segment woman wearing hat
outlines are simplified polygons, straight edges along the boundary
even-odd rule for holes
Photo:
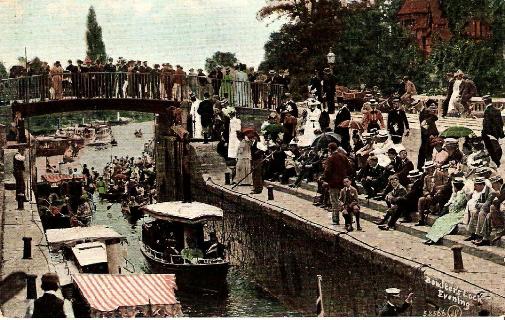
[[[462,222],[465,215],[468,200],[465,192],[463,189],[465,185],[465,180],[462,178],[455,178],[452,182],[453,188],[453,192],[446,206],[449,213],[437,219],[429,231],[426,235],[427,241],[423,243],[430,245],[433,244],[438,244],[441,239],[446,235],[450,234],[458,224]]]
[[[219,96],[224,98],[225,94],[227,94],[230,105],[234,105],[234,99],[233,80],[233,76],[231,72],[231,68],[230,67],[226,67],[225,72],[222,79],[221,84],[219,91]]]
[[[380,110],[377,109],[378,104],[376,100],[372,99],[371,101],[370,99],[370,107],[371,109],[366,113],[364,113],[362,123],[363,121],[363,126],[366,131],[367,129],[367,132],[371,132],[375,130],[381,130],[385,128],[383,116]]]
[[[449,100],[448,109],[448,114],[458,114],[460,111],[460,105],[459,101],[460,97],[460,87],[463,80],[464,73],[460,70],[458,70],[454,75],[454,81],[452,90],[452,94]]]
[[[57,100],[61,100],[63,97],[63,88],[62,84],[63,76],[63,69],[59,61],[56,61],[53,66],[50,70],[50,74],[52,81],[52,88],[54,91],[54,96],[53,98]]]

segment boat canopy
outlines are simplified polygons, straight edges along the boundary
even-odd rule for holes
[[[125,274],[121,275],[101,274],[78,274],[73,276],[74,282],[84,298],[91,308],[91,317],[135,317],[140,311],[146,317],[173,317],[182,315],[181,307],[175,296],[176,283],[174,274]]]
[[[79,244],[73,247],[72,251],[78,263],[82,267],[102,263],[108,263],[107,257],[107,253],[105,244],[98,242],[91,242],[89,243],[85,243]]]
[[[208,220],[218,220],[223,218],[223,209],[207,204],[198,202],[184,203],[180,201],[174,201],[172,202],[165,202],[147,205],[141,208],[144,212],[157,219],[161,220],[174,221],[189,224],[195,224],[207,221]]]
[[[122,240],[126,238],[112,229],[102,225],[94,225],[96,226],[67,228],[57,229],[50,229],[46,230],[47,241],[51,249],[58,249],[63,246],[72,246],[79,242],[106,241],[115,239]]]
[[[69,175],[71,174],[62,174],[56,173],[58,174],[45,174],[41,176],[41,179],[45,182],[52,184],[57,184],[65,181],[69,181],[73,179],[84,180],[85,176],[81,174]]]

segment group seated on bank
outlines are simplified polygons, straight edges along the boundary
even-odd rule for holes
[[[384,130],[384,124],[377,122],[377,130],[350,126],[344,128],[348,135],[342,135],[342,125],[332,130],[323,118],[326,108],[319,106],[317,102],[312,105],[308,103],[308,110],[302,110],[293,139],[292,126],[285,123],[292,111],[289,104],[285,103],[278,112],[273,112],[262,127],[261,135],[249,136],[245,132],[240,140],[249,140],[250,145],[263,144],[262,157],[262,175],[265,180],[275,181],[298,188],[303,181],[317,182],[317,194],[314,204],[332,210],[334,224],[339,224],[339,215],[343,214],[347,231],[353,231],[352,222],[354,215],[359,231],[359,206],[346,204],[346,195],[343,190],[354,198],[354,189],[364,192],[367,198],[386,202],[388,209],[383,219],[378,223],[381,230],[394,229],[398,220],[403,217],[401,223],[410,223],[417,219],[417,226],[423,226],[437,218],[427,236],[426,244],[439,244],[444,236],[456,232],[458,227],[465,226],[468,232],[468,240],[479,246],[490,245],[498,242],[505,232],[505,190],[502,179],[496,172],[497,152],[488,153],[484,139],[475,135],[469,135],[461,138],[441,137],[436,128],[436,106],[420,109],[421,137],[421,147],[418,159],[420,165],[415,169],[406,149],[402,144],[402,135],[392,135],[390,130]],[[335,153],[344,156],[347,163],[338,167],[338,182],[331,186],[335,169]],[[301,143],[308,133],[312,138],[309,144]],[[312,113],[317,113],[318,121],[312,119]],[[342,107],[337,106],[337,118]],[[327,147],[336,144],[332,151]],[[251,155],[240,158],[252,159]],[[346,176],[350,186],[345,185]],[[341,194],[334,195],[337,188]]]

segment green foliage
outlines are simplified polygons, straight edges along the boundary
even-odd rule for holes
[[[91,6],[88,13],[87,20],[87,28],[86,35],[87,51],[86,53],[88,57],[94,61],[99,58],[104,63],[106,59],[106,54],[105,45],[102,38],[102,29],[98,23],[96,19],[96,14],[93,6]]]
[[[8,77],[8,73],[5,66],[3,62],[0,61],[0,79],[4,79]]]
[[[420,93],[443,93],[446,85],[444,81],[446,72],[461,69],[472,76],[481,93],[505,94],[503,49],[505,36],[505,0],[441,0],[444,12],[450,16],[449,23],[455,37],[449,42],[434,42],[431,57],[425,58],[419,48],[415,39],[399,25],[396,15],[405,0],[380,0],[372,7],[356,7],[345,9],[340,7],[337,0],[325,0],[317,2],[325,6],[323,10],[304,11],[301,5],[309,2],[293,0],[274,6],[276,2],[268,1],[266,6],[257,14],[261,18],[275,15],[289,18],[289,23],[284,24],[278,32],[273,32],[265,45],[265,57],[260,66],[260,70],[289,68],[292,78],[291,90],[298,99],[307,95],[306,85],[315,68],[320,71],[327,66],[326,56],[331,46],[336,56],[334,73],[339,83],[346,86],[356,88],[365,83],[368,88],[378,86],[387,95],[397,91],[401,76],[407,75],[411,77]],[[465,38],[464,27],[473,18],[482,18],[492,26],[493,34],[491,39],[484,41],[475,41]]]
[[[210,57],[205,60],[205,68],[207,72],[211,72],[217,65],[220,65],[226,67],[230,67],[239,62],[235,54],[236,53],[227,52],[223,52],[217,51]]]

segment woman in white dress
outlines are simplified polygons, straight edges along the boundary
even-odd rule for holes
[[[197,97],[196,100],[192,102],[190,112],[190,114],[192,118],[193,134],[193,138],[198,139],[203,139],[203,134],[202,130],[203,130],[201,122],[201,117],[199,113],[197,112],[201,101]]]
[[[455,80],[453,85],[453,89],[451,97],[449,101],[448,109],[448,113],[452,113],[459,112],[459,102],[460,90],[460,86],[462,82],[464,74],[461,70],[458,70],[455,74]]]
[[[239,65],[235,75],[235,80],[234,84],[236,96],[235,94],[235,106],[240,107],[247,106],[248,102],[248,94],[250,90],[250,85],[249,90],[245,87],[248,85],[248,79],[247,74],[245,71],[245,66]]]
[[[236,117],[236,113],[234,111],[230,113],[229,135],[228,148],[228,158],[237,158],[237,150],[240,142],[237,137],[236,133],[237,131],[241,131],[241,121],[240,119]]]
[[[234,178],[234,182],[240,185],[252,185],[253,181],[251,171],[251,142],[244,136],[246,135],[239,130],[236,134],[238,140],[240,141],[238,147],[237,154],[236,173]]]
[[[320,102],[316,100],[311,98],[307,102],[308,107],[306,119],[305,123],[303,127],[303,135],[299,139],[298,146],[303,147],[310,146],[316,136],[317,135],[313,132],[321,129],[319,124],[319,120],[321,113],[320,106]]]

